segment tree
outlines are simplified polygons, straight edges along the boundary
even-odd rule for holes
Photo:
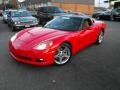
[[[119,1],[117,0],[107,0],[110,2],[115,1]]]
[[[111,3],[113,1],[119,1],[117,0],[107,0],[103,2],[107,3]]]

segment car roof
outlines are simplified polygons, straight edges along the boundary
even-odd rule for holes
[[[51,7],[59,7],[57,6],[42,6],[39,8],[48,7],[48,8]]]
[[[18,9],[18,11],[27,11],[29,10],[23,9]]]
[[[61,16],[72,17],[76,17],[85,19],[92,18],[87,15],[77,15],[73,14],[69,14],[67,15],[63,15]]]
[[[16,9],[6,9],[8,10],[4,10],[7,11],[16,11]]]
[[[23,10],[19,9],[21,10],[11,10],[13,13],[14,11],[18,12],[29,11],[27,10]]]

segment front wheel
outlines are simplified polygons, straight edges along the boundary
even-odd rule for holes
[[[103,42],[103,38],[104,34],[102,30],[101,30],[99,34],[97,39],[96,44],[101,44]]]
[[[66,64],[71,58],[72,54],[71,56],[71,48],[69,44],[63,43],[65,44],[63,44],[57,49],[56,54],[54,58],[56,58],[54,60],[55,64],[60,65]]]
[[[16,30],[14,26],[11,26],[12,31],[15,31]]]
[[[110,16],[110,20],[112,21],[116,21],[116,18],[114,16]]]

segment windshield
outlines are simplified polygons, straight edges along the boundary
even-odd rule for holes
[[[109,11],[106,11],[102,13],[109,15],[112,13]]]
[[[26,17],[31,16],[30,12],[26,11],[15,11],[12,13],[12,17]]]
[[[56,29],[67,31],[75,31],[79,30],[80,27],[82,22],[82,18],[76,17],[71,17],[63,16],[65,17],[60,17],[56,18],[49,22],[44,26],[45,28]]]
[[[9,13],[9,11],[6,11],[3,13],[8,15]]]
[[[39,9],[41,12],[50,13],[63,13],[64,12],[61,8],[57,7],[42,7]]]

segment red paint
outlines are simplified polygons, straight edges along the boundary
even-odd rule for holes
[[[97,38],[98,35],[101,29],[105,30],[106,26],[107,25],[103,22],[99,21],[95,21],[95,22],[91,27],[84,30],[79,30],[75,32],[71,32],[63,31],[52,29],[43,28],[39,27],[26,29],[27,30],[23,30],[17,33],[17,37],[16,38],[13,42],[10,40],[9,45],[10,53],[14,59],[15,58],[18,61],[25,63],[31,64],[34,65],[49,65],[54,63],[54,57],[56,50],[61,44],[65,42],[69,42],[72,46],[72,53],[73,55],[79,51],[87,46],[88,46],[96,42]],[[42,42],[44,41],[52,41],[53,43],[54,44],[47,49],[43,50],[35,50],[34,48]],[[37,62],[36,60],[38,59],[41,58],[45,60],[42,62]]]

